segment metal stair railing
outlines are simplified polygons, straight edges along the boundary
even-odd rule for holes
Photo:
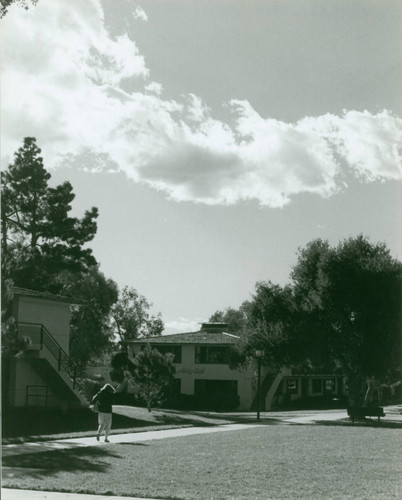
[[[251,410],[256,410],[258,405],[258,399],[260,396],[260,403],[261,407],[265,409],[265,399],[270,388],[275,379],[276,375],[276,373],[274,373],[268,372],[265,376],[263,381],[260,387],[260,390],[255,396],[251,406]]]
[[[57,362],[57,367],[59,372],[65,372],[71,380],[73,384],[73,389],[76,389],[77,375],[76,364],[71,359],[56,340],[42,323],[37,323],[17,322],[17,329],[19,337],[29,337],[33,344],[40,344],[40,350],[42,350],[44,345],[46,348]]]

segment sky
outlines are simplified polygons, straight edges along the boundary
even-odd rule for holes
[[[76,194],[72,211],[79,216],[92,206],[99,207],[98,233],[90,245],[103,273],[121,286],[134,287],[153,304],[152,311],[161,313],[168,333],[195,330],[217,310],[234,307],[251,298],[258,280],[287,284],[298,250],[317,237],[334,244],[361,233],[374,242],[385,242],[394,257],[402,259],[401,221],[402,217],[402,2],[389,0],[220,0],[205,2],[194,0],[41,0],[27,11],[14,5],[0,22],[2,43],[1,72],[1,164],[5,169],[26,135],[36,137],[54,185],[69,179]]]

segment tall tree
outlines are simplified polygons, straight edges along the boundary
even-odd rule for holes
[[[119,337],[121,341],[130,340],[143,337],[157,336],[162,333],[164,326],[160,314],[156,315],[152,315],[149,311],[152,304],[149,303],[146,298],[138,293],[134,288],[130,288],[126,286],[120,291],[118,300],[113,306],[111,311],[112,325],[115,334]]]
[[[170,384],[174,377],[175,369],[173,365],[173,355],[169,354],[162,354],[157,350],[151,348],[149,344],[147,348],[136,355],[134,359],[134,367],[133,381],[140,397],[145,400],[149,413],[153,406],[160,404],[163,396],[164,389]]]
[[[44,167],[41,151],[36,144],[35,138],[26,137],[23,145],[15,154],[14,163],[5,171],[1,173],[2,212],[1,216],[2,234],[2,254],[13,260],[13,278],[16,285],[38,289],[42,289],[58,273],[63,270],[82,271],[96,264],[91,250],[84,245],[93,239],[97,229],[96,220],[99,212],[94,207],[86,212],[82,219],[70,217],[71,203],[75,197],[71,184],[66,182],[53,188],[47,185],[51,177]]]
[[[383,382],[401,376],[402,298],[402,263],[392,258],[388,249],[383,243],[373,244],[361,235],[344,241],[334,248],[320,240],[312,241],[306,248],[299,251],[298,261],[292,273],[296,300],[301,314],[303,327],[298,329],[300,345],[304,344],[304,356],[309,352],[321,359],[325,358],[341,368],[348,378],[350,405],[362,405],[363,386],[371,379]]]
[[[85,304],[74,308],[72,312],[72,317],[70,327],[70,356],[78,368],[82,371],[90,359],[100,356],[113,344],[113,330],[110,324],[110,313],[112,305],[116,302],[118,295],[118,287],[114,281],[105,277],[99,270],[97,266],[93,266],[89,270],[79,273],[64,272],[59,274],[53,285],[61,294],[85,300]]]
[[[212,314],[208,321],[213,322],[222,322],[228,324],[228,328],[231,333],[240,334],[242,333],[247,323],[250,311],[251,305],[249,301],[245,301],[238,309],[236,309],[229,307],[224,310],[219,310]]]
[[[240,343],[242,353],[248,357],[253,357],[256,350],[264,350],[263,363],[275,366],[280,366],[293,364],[295,360],[295,352],[297,348],[294,343],[294,328],[296,313],[292,288],[288,285],[284,287],[268,282],[257,282],[255,294],[248,308],[248,318],[243,337]]]

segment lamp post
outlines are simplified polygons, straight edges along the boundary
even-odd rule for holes
[[[256,350],[255,352],[255,356],[257,359],[257,420],[260,420],[260,407],[261,393],[260,395],[261,387],[261,361],[265,354],[263,350]]]

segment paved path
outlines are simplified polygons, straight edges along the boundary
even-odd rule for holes
[[[61,493],[49,491],[22,490],[2,488],[1,493],[1,499],[4,500],[112,500],[154,500],[147,498],[127,497],[104,495],[77,494],[67,493]]]
[[[134,443],[160,439],[186,436],[196,434],[203,434],[217,432],[242,430],[258,426],[259,424],[256,423],[252,424],[228,424],[209,427],[191,427],[154,431],[119,434],[111,434],[109,437],[111,443]],[[82,438],[78,438],[48,441],[44,442],[32,442],[20,444],[14,444],[3,446],[2,451],[4,457],[39,452],[93,446],[108,446],[102,439],[99,443],[95,437],[86,437]]]
[[[282,422],[286,422],[296,424],[312,424],[321,421],[332,421],[341,420],[348,417],[346,410],[341,410],[337,411],[333,411],[325,413],[316,413],[308,415],[305,415],[297,417],[289,417],[281,419]]]

